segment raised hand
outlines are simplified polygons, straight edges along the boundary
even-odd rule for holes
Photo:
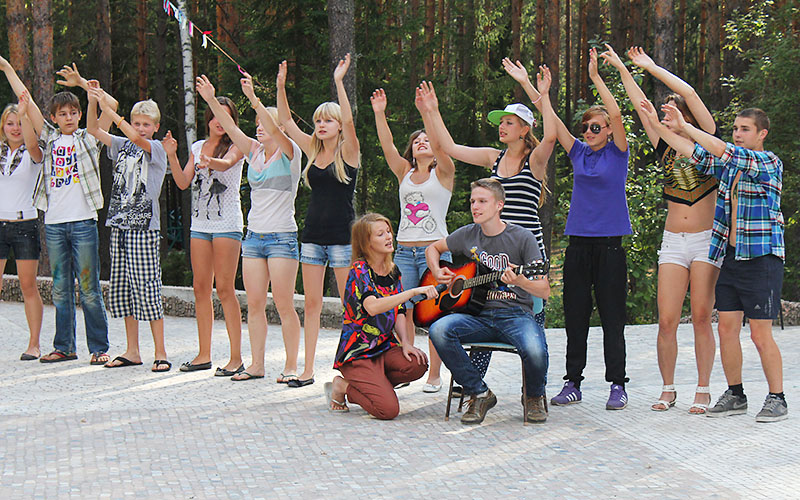
[[[64,86],[73,87],[80,86],[85,81],[80,74],[75,63],[73,63],[71,67],[68,65],[63,66],[61,70],[60,70],[55,73],[64,79],[57,80],[57,83]]]
[[[665,114],[663,122],[666,126],[669,124],[671,129],[675,131],[679,130],[683,130],[686,128],[687,124],[682,113],[677,107],[672,104],[667,103],[667,104],[662,105],[661,109]]]
[[[334,71],[334,81],[342,81],[349,68],[351,59],[350,53],[347,53],[344,58],[340,60],[337,66]]]
[[[590,59],[588,66],[588,70],[590,78],[594,78],[599,77],[598,68],[598,57],[596,48],[592,47],[589,52]]]
[[[649,70],[656,66],[655,62],[647,55],[641,47],[631,47],[627,52],[628,56],[635,65],[645,70]]]
[[[19,97],[17,106],[18,114],[21,116],[27,116],[28,108],[31,100],[29,92],[26,89]]]
[[[196,78],[196,89],[203,99],[207,102],[215,98],[215,90],[213,86],[210,82],[206,75],[201,75]]]
[[[255,94],[251,75],[245,72],[244,77],[240,79],[240,84],[243,92],[250,102],[255,104],[259,100]]]
[[[624,64],[618,55],[609,44],[604,44],[607,50],[599,55],[604,61],[604,63],[609,64],[618,70],[624,70]]]
[[[520,61],[513,62],[507,57],[502,60],[502,64],[505,71],[516,81],[521,84],[523,84],[529,80],[529,76],[526,68],[522,65]]]
[[[99,103],[104,99],[105,94],[101,88],[97,87],[92,87],[90,86],[87,90],[87,94],[90,102]]]
[[[653,125],[658,125],[659,121],[658,115],[652,103],[647,99],[642,99],[639,104],[639,108],[641,111]]]
[[[201,153],[198,160],[197,164],[198,168],[208,168],[211,158],[204,153]]]
[[[417,89],[419,93],[422,100],[423,105],[429,110],[433,110],[438,109],[438,100],[432,83],[430,82],[422,81]]]
[[[285,86],[287,74],[287,61],[283,60],[279,65],[279,69],[276,80],[276,85],[280,88],[284,88]]]
[[[384,113],[387,105],[387,100],[385,92],[383,89],[376,89],[373,93],[370,99],[372,106],[374,112],[379,113],[377,112]]]
[[[548,93],[552,82],[552,77],[551,73],[549,69],[545,64],[539,67],[540,71],[537,74],[537,89],[540,94],[544,95]]]
[[[172,136],[171,131],[167,131],[167,132],[161,142],[164,149],[167,155],[177,154],[177,150],[178,144],[177,140]]]
[[[8,69],[13,68],[12,67],[8,60],[7,60],[1,56],[0,57],[0,70],[4,71]]]

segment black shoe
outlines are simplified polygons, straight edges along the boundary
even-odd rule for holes
[[[204,370],[208,370],[212,368],[212,364],[210,361],[205,363],[193,364],[190,362],[184,362],[180,367],[180,371],[184,372],[188,372]]]
[[[461,423],[464,424],[478,424],[482,423],[489,409],[493,408],[497,404],[497,399],[491,390],[487,390],[484,396],[473,396],[467,401],[468,407],[466,411],[462,416]]]
[[[218,377],[229,377],[244,371],[244,366],[243,364],[235,370],[227,370],[221,367],[217,367],[214,375]]]
[[[297,388],[304,387],[310,385],[312,385],[315,381],[313,377],[312,378],[304,380],[299,379],[295,379],[291,380],[287,383],[288,387]]]

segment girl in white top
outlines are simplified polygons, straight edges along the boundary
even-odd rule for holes
[[[6,107],[0,117],[0,286],[2,289],[2,276],[9,254],[9,250],[13,249],[20,285],[24,300],[26,317],[30,333],[28,346],[21,356],[20,360],[36,360],[40,355],[39,341],[43,311],[43,306],[36,282],[40,248],[38,214],[33,204],[33,191],[41,171],[42,153],[32,126],[23,127],[20,120],[27,120],[27,110],[30,100],[26,90],[20,97],[19,106],[11,104]]]
[[[454,184],[455,166],[451,158],[440,149],[439,143],[428,136],[424,130],[413,131],[403,156],[399,153],[393,142],[393,138],[385,113],[387,101],[384,89],[377,89],[372,94],[371,101],[375,116],[377,132],[386,161],[399,182],[400,208],[400,220],[397,236],[398,247],[395,256],[395,261],[401,272],[401,281],[405,290],[417,287],[422,274],[427,268],[425,261],[425,248],[437,240],[448,236],[446,216]],[[441,360],[429,340],[430,364],[428,378],[423,388],[423,392],[438,392],[442,386],[440,374]],[[419,93],[415,103],[422,114],[424,126],[429,127],[426,116],[429,104]],[[412,303],[406,302],[406,331],[413,332],[415,327],[413,322]]]
[[[277,381],[281,383],[296,378],[300,328],[300,321],[293,305],[294,285],[298,269],[297,228],[294,218],[294,205],[301,169],[301,151],[276,124],[278,117],[277,108],[266,108],[256,96],[250,74],[241,79],[242,92],[246,95],[257,115],[256,141],[243,133],[232,118],[214,98],[214,88],[204,75],[198,78],[197,90],[208,103],[218,120],[237,148],[246,153],[251,191],[251,207],[248,217],[248,231],[243,247],[243,276],[248,305],[248,325],[253,362],[244,371],[233,376],[232,380],[245,380],[263,377],[265,373],[264,359],[267,330],[266,306],[268,289],[271,283],[275,304],[280,316],[286,355],[284,369]]]
[[[212,286],[216,285],[217,293],[222,304],[231,349],[229,362],[214,373],[219,376],[231,375],[243,369],[241,354],[241,312],[235,293],[234,282],[238,267],[243,225],[240,197],[243,157],[209,107],[205,114],[207,138],[192,145],[186,166],[181,169],[177,156],[177,143],[168,132],[164,143],[174,180],[180,189],[192,188],[192,218],[190,247],[199,342],[199,353],[193,360],[182,364],[181,372],[211,369],[211,342],[213,319]],[[210,99],[202,94],[207,101],[212,100],[229,114],[234,123],[238,123],[238,112],[233,102],[225,97],[213,98],[213,92]]]

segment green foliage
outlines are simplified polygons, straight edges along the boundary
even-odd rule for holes
[[[164,285],[181,286],[192,286],[193,278],[192,271],[185,252],[180,250],[170,250],[162,261],[162,281]]]

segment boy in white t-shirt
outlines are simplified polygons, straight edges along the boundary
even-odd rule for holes
[[[58,362],[77,359],[75,328],[74,280],[78,280],[88,346],[93,366],[108,363],[108,324],[99,279],[97,212],[103,205],[99,171],[99,142],[78,125],[81,118],[80,102],[73,93],[66,91],[56,94],[51,100],[49,112],[54,126],[44,120],[38,108],[32,100],[28,113],[32,125],[44,146],[44,168],[34,191],[34,205],[45,212],[45,234],[53,281],[53,299],[56,309],[56,329],[53,352],[39,358],[42,363]],[[58,73],[64,79],[57,82],[65,86],[89,88],[89,82],[80,76],[75,65],[62,68]],[[99,126],[107,130],[112,121],[104,115]],[[117,104],[109,95],[109,108],[115,108]]]
[[[155,345],[155,358],[152,371],[165,372],[172,368],[165,351],[160,256],[160,225],[159,198],[167,164],[167,157],[161,142],[152,139],[159,126],[161,111],[153,100],[140,101],[132,107],[130,124],[112,108],[105,92],[94,84],[89,90],[89,106],[87,114],[87,130],[108,147],[108,155],[114,162],[114,176],[106,223],[111,229],[111,264],[109,306],[112,317],[123,317],[125,321],[127,344],[126,352],[105,364],[106,368],[112,368],[142,364],[139,348],[138,321],[149,321]],[[103,114],[110,117],[125,137],[114,136],[99,127],[96,105],[101,107]]]

